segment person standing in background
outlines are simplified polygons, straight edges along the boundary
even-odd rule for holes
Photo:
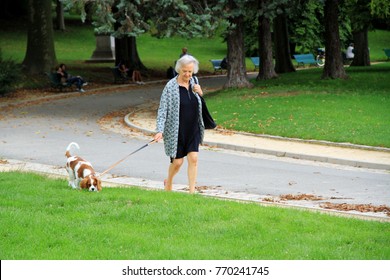
[[[187,47],[183,47],[182,50],[182,52],[179,56],[179,58],[183,57],[185,55],[189,55]]]
[[[354,57],[354,45],[352,42],[348,47],[346,51],[346,58],[350,60],[352,60]]]

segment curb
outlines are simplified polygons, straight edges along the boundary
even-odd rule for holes
[[[288,202],[273,202],[265,201],[264,198],[269,198],[269,195],[260,195],[241,192],[226,191],[222,189],[215,188],[198,191],[197,194],[206,197],[217,199],[234,201],[244,203],[254,203],[264,207],[276,207],[315,212],[330,215],[351,218],[390,223],[390,218],[383,213],[368,212],[348,211],[344,211],[322,208],[315,201],[307,203],[307,201],[301,202],[292,201]],[[9,172],[13,171],[24,172],[30,172],[54,178],[58,178],[66,180],[68,176],[66,170],[57,166],[35,163],[31,163],[17,160],[5,159],[7,164],[0,165],[0,172]],[[136,187],[147,190],[164,191],[162,182],[123,176],[122,177],[112,176],[112,174],[106,174],[102,180],[105,184],[105,188],[116,187]],[[189,193],[186,185],[174,184],[173,191],[178,192]]]

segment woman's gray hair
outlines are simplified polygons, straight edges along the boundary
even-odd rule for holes
[[[197,59],[190,55],[184,55],[176,62],[175,69],[176,72],[179,73],[182,67],[191,63],[195,64],[194,65],[193,74],[195,74],[198,72],[199,68],[199,62]]]

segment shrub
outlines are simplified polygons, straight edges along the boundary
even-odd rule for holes
[[[19,65],[15,62],[10,59],[4,60],[2,58],[1,49],[0,51],[0,95],[4,95],[4,94],[9,92],[13,89],[15,85],[19,80],[21,76],[21,70]]]

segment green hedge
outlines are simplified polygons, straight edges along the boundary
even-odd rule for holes
[[[10,59],[4,60],[2,58],[2,54],[0,49],[0,95],[3,95],[11,91],[19,81],[21,76],[21,69],[19,65],[15,62]]]

